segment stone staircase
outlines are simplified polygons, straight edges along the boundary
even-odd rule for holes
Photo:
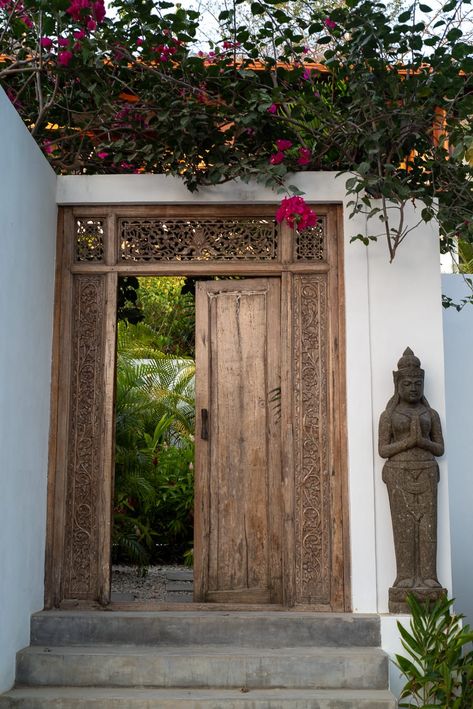
[[[17,676],[15,688],[0,698],[0,709],[179,709],[395,709],[397,703],[388,690],[388,658],[380,649],[379,619],[375,616],[286,612],[233,612],[207,611],[128,612],[77,612],[53,611],[38,613],[32,617],[31,646],[17,655]]]

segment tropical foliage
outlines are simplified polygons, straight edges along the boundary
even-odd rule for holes
[[[473,105],[471,44],[464,39],[458,19],[472,0],[447,0],[439,12],[416,0],[392,20],[384,4],[371,0],[350,0],[333,8],[303,2],[305,12],[295,12],[301,1],[256,0],[250,4],[255,23],[238,25],[239,0],[219,14],[220,39],[205,53],[194,46],[200,16],[164,0],[113,0],[109,17],[101,0],[0,0],[1,81],[12,101],[58,173],[156,172],[180,176],[191,190],[235,178],[256,179],[298,197],[288,178],[293,170],[336,170],[347,174],[347,190],[352,196],[352,212],[367,214],[370,237],[354,234],[360,240],[385,238],[391,260],[413,225],[406,222],[405,208],[412,199],[423,204],[422,220],[438,219],[443,249],[450,249],[455,239],[473,240],[471,183],[473,142],[471,119]],[[291,212],[297,227],[300,212]]]
[[[127,325],[121,321],[119,325],[117,367],[114,526],[112,542],[114,560],[132,561],[144,566],[151,561],[174,559],[192,548],[193,536],[194,382],[195,368],[193,359],[162,354],[153,344],[154,333],[147,324]]]
[[[412,615],[409,631],[398,621],[398,627],[406,655],[396,655],[396,663],[406,681],[400,699],[409,701],[399,703],[399,707],[420,707],[427,709],[438,707],[445,709],[470,709],[473,705],[473,651],[471,647],[473,635],[468,625],[462,625],[462,616],[452,613],[453,600],[442,597],[433,605],[422,605],[410,594],[408,601]]]
[[[138,279],[139,289],[137,295],[137,303],[143,314],[143,321],[152,328],[154,346],[164,353],[178,355],[193,356],[195,347],[194,339],[195,321],[195,309],[194,294],[190,288],[189,279],[182,277],[141,277]]]

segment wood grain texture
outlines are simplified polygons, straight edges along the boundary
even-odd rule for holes
[[[100,452],[101,456],[97,476],[98,508],[98,547],[97,570],[97,597],[101,604],[106,605],[110,600],[111,568],[111,543],[113,516],[112,510],[113,506],[115,451],[115,387],[116,377],[117,289],[118,281],[117,274],[112,273],[105,276],[105,292],[103,334],[104,347],[103,368],[103,395],[101,413]]]
[[[56,251],[55,286],[52,355],[50,408],[51,406],[48,465],[47,510],[47,522],[45,556],[45,608],[49,609],[55,606],[60,600],[60,580],[57,576],[61,569],[62,550],[58,549],[63,532],[63,523],[60,517],[60,511],[63,507],[64,496],[61,491],[61,486],[59,478],[58,453],[59,439],[58,435],[59,413],[62,402],[63,391],[61,387],[62,379],[59,365],[61,353],[61,328],[63,297],[65,286],[64,282],[68,275],[65,268],[64,242],[66,210],[59,210],[58,215]]]
[[[280,431],[276,413],[270,401],[270,392],[279,388],[280,310],[279,280],[254,279],[249,281],[223,281],[198,284],[198,303],[205,311],[197,311],[198,335],[207,323],[205,339],[209,344],[206,362],[197,360],[197,374],[206,367],[207,400],[197,399],[197,412],[208,407],[210,429],[209,442],[202,442],[208,449],[205,471],[196,470],[196,487],[204,486],[208,491],[208,532],[198,532],[199,538],[206,537],[207,548],[202,550],[200,560],[208,569],[207,587],[202,591],[205,598],[218,601],[220,591],[234,602],[238,592],[249,602],[262,602],[262,597],[273,600],[281,598],[280,503]],[[198,452],[196,464],[203,459]],[[201,506],[201,495],[197,491],[197,498]],[[200,444],[197,430],[197,449]]]

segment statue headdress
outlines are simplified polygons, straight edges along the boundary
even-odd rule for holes
[[[399,360],[397,365],[398,369],[393,374],[395,385],[401,376],[412,376],[424,378],[424,371],[421,367],[419,358],[415,356],[412,350],[408,347],[404,351],[402,356]]]
[[[398,383],[400,378],[404,376],[421,377],[424,379],[424,371],[421,367],[419,358],[415,356],[410,347],[406,348],[398,362],[398,367],[393,373],[395,393],[388,402],[386,409],[387,413],[392,413],[396,406],[399,404],[400,398],[398,390]],[[428,401],[426,399],[423,395],[421,401],[425,406],[429,407]]]

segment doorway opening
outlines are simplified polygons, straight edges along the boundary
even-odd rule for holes
[[[117,311],[117,339],[115,405],[115,447],[112,546],[111,600],[117,602],[192,602],[193,590],[194,506],[195,354],[195,279],[180,276],[168,277],[145,277],[125,276],[118,280]]]

